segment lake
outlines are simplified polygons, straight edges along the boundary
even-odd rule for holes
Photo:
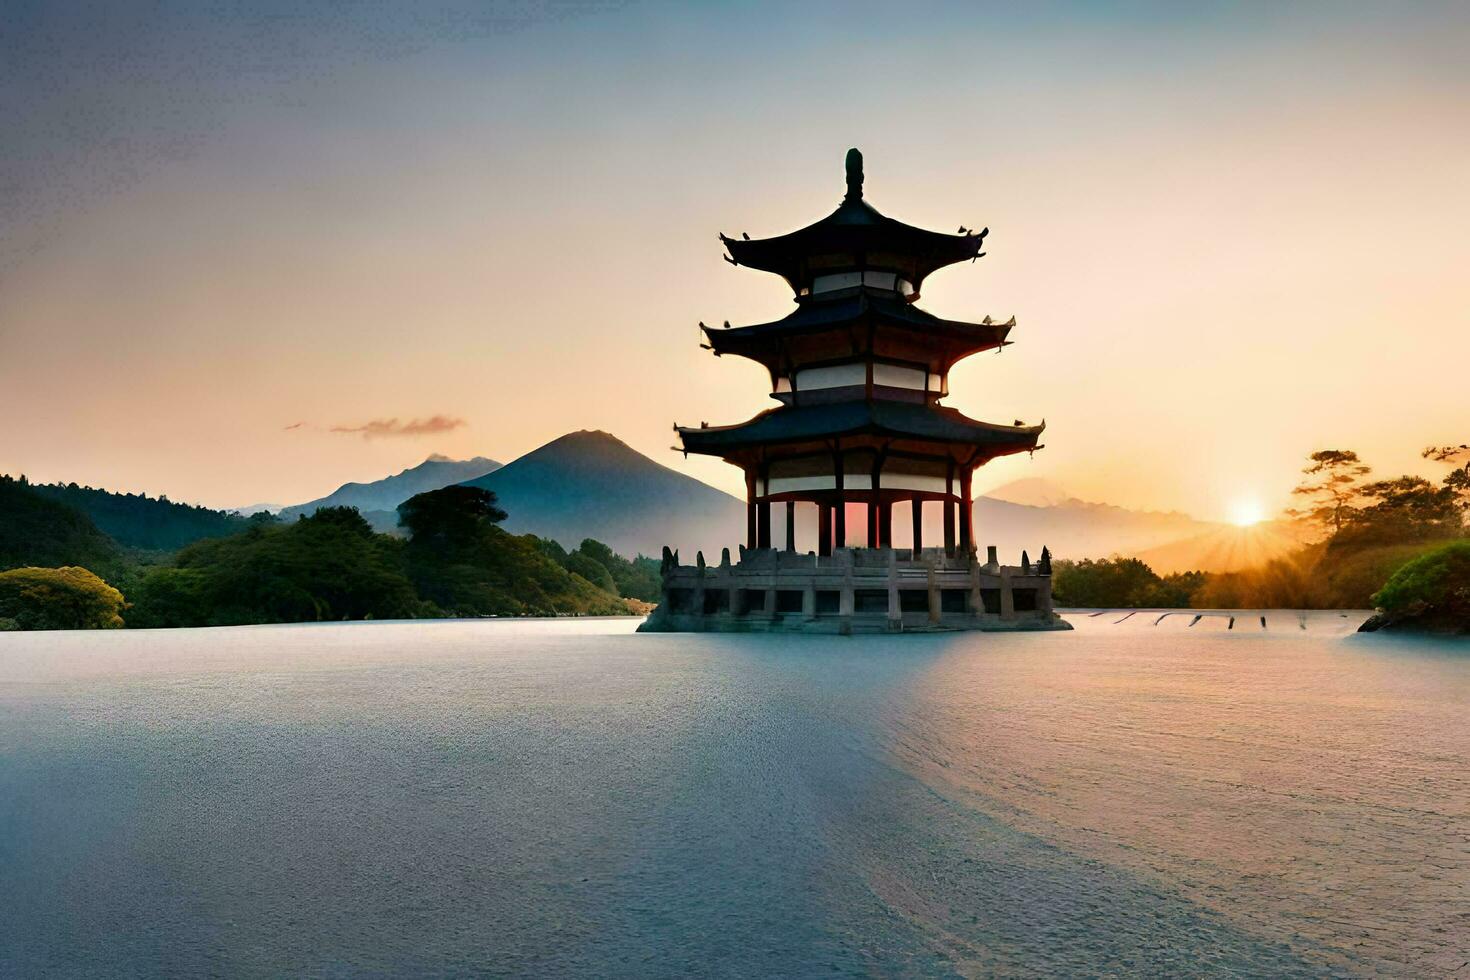
[[[1269,613],[1240,620],[1070,615],[1076,632],[839,637],[633,634],[634,620],[367,623],[195,630],[0,635],[0,974],[8,976],[326,976],[479,974],[542,977],[1090,975],[1465,975],[1470,954],[1470,644],[1352,633],[1362,615]]]

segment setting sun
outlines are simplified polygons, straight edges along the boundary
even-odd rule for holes
[[[1266,517],[1264,509],[1258,500],[1251,498],[1236,500],[1231,506],[1229,519],[1232,524],[1243,527],[1251,526],[1263,521]]]

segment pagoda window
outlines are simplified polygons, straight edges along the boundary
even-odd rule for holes
[[[774,391],[777,393],[788,393],[792,391],[792,385],[789,377],[783,375],[776,378]]]
[[[894,473],[885,467],[882,476],[882,485],[884,490],[906,490],[935,493],[946,493],[947,486],[945,478],[921,474]]]
[[[832,457],[828,454],[774,460],[769,465],[769,474],[766,483],[766,493],[771,494],[825,490],[835,490],[836,484]]]
[[[900,277],[898,273],[873,270],[858,270],[814,276],[810,287],[801,290],[800,295],[814,295],[862,286],[898,292],[905,296],[912,295],[914,290],[910,282]]]
[[[948,462],[943,460],[909,458],[900,456],[892,456],[886,460],[882,474],[882,484],[885,489],[907,490],[938,493],[948,493]]]
[[[780,393],[794,389],[798,392],[837,388],[866,386],[868,378],[866,362],[848,362],[801,369],[795,375],[795,383],[784,388],[778,379],[776,391]],[[873,362],[872,382],[875,386],[922,391],[937,391],[939,380],[932,378],[923,368],[882,362]]]
[[[926,389],[928,379],[927,372],[922,369],[876,362],[873,366],[873,384],[880,386],[910,389],[922,391]]]
[[[854,287],[862,284],[863,276],[862,272],[844,272],[817,276],[813,278],[811,289],[811,294],[819,294]]]
[[[795,374],[795,389],[801,391],[865,385],[867,378],[866,363],[856,362],[803,369]]]

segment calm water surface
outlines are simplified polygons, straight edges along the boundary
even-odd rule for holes
[[[1079,616],[1076,633],[849,638],[633,635],[631,621],[381,623],[162,632],[0,634],[0,976],[299,975],[739,976],[1162,975],[1470,975],[1470,644],[1350,635],[1358,618],[1272,616],[1268,625]]]

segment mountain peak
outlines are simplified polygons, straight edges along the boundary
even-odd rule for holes
[[[527,454],[521,458],[570,455],[586,458],[595,458],[608,461],[621,460],[632,462],[636,459],[658,466],[617,437],[605,431],[584,429],[570,432],[547,443]]]
[[[1075,499],[1071,493],[1052,482],[1040,477],[1024,477],[1004,484],[986,492],[984,496],[997,500],[1024,505],[1045,507],[1063,504]]]
[[[465,459],[457,459],[441,453],[432,453],[418,466],[404,472],[432,465],[447,465],[464,466],[486,464],[488,469],[497,467],[502,464],[490,458],[479,455]]]
[[[602,430],[591,430],[584,429],[570,432],[545,445],[572,444],[618,446],[626,447],[626,443],[610,433]]]
[[[745,505],[727,494],[648,458],[610,433],[599,430],[577,430],[558,437],[497,470],[464,483],[494,491],[508,517],[502,526],[515,533],[533,533],[560,541],[564,547],[573,548],[585,537],[594,537],[624,554],[656,554],[665,545],[717,554],[720,547],[734,545],[744,525]]]

